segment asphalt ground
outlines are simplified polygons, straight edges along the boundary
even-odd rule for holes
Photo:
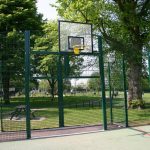
[[[126,128],[108,131],[101,131],[88,133],[72,134],[65,136],[61,136],[48,138],[36,139],[29,140],[19,141],[6,142],[0,143],[0,150],[150,150],[150,125],[148,126],[143,126],[131,128]]]

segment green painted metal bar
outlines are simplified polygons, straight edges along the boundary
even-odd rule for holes
[[[1,131],[3,131],[3,108],[2,108],[3,103],[2,103],[2,97],[3,95],[0,95],[1,98],[0,98],[0,105],[1,107],[0,107],[0,110],[1,112],[0,112],[0,119],[1,119]],[[0,89],[2,93],[2,61],[0,60]],[[1,94],[3,94],[1,93]]]
[[[1,131],[3,132],[4,131],[3,128],[3,108],[2,104],[3,106],[2,101],[2,97],[0,100],[1,103],[0,108],[1,113],[0,111],[0,113],[1,125]]]
[[[125,65],[124,54],[122,60],[123,76],[124,88],[124,92],[125,106],[125,126],[128,127],[128,112],[127,99],[127,92],[126,79],[126,72]]]
[[[64,77],[64,79],[82,79],[95,78],[100,78],[100,76],[74,76],[76,77],[70,76],[71,77],[67,76],[69,77]],[[31,79],[57,79],[55,78],[43,76],[39,77],[31,77]]]
[[[150,53],[148,49],[148,67],[149,79],[149,87],[150,85]]]
[[[50,54],[55,55],[59,55],[59,52],[55,52],[44,50],[37,50],[39,51],[34,50],[30,52],[32,53],[30,54],[43,55],[52,55]]]
[[[80,79],[93,78],[100,78],[100,76],[74,76],[76,77],[72,76],[67,76],[69,77],[64,77],[65,80],[66,78],[69,79],[79,79],[82,78]]]
[[[30,31],[25,31],[25,95],[26,111],[26,129],[27,139],[30,139],[31,138],[31,134],[30,119],[30,101],[29,90],[30,74]]]
[[[64,112],[63,97],[63,83],[62,72],[62,68],[61,55],[59,55],[58,58],[58,68],[57,72],[58,80],[58,99],[59,113],[59,127],[64,127]]]
[[[33,54],[40,55],[51,55],[49,54],[56,55],[61,55],[59,54],[64,55],[76,55],[72,52],[55,52],[43,50],[39,50],[39,51],[34,50],[30,52]],[[85,53],[81,53],[78,55],[76,56],[83,55],[89,55],[89,56],[93,55],[97,55],[100,54],[96,52],[92,53],[87,53],[83,52]]]
[[[112,101],[112,96],[111,89],[112,91],[111,84],[111,76],[110,75],[111,71],[110,62],[108,62],[108,74],[109,88],[109,92],[110,106],[110,120],[112,125],[113,121],[113,114]]]
[[[64,55],[64,65],[65,77],[68,77],[70,72],[70,67],[69,60],[69,56],[68,55]]]
[[[98,42],[99,56],[99,67],[101,79],[101,83],[102,95],[102,104],[103,118],[103,124],[104,130],[107,130],[107,122],[106,107],[106,101],[105,88],[105,84],[104,69],[104,65],[103,56],[102,43],[102,39],[99,35],[98,38]]]

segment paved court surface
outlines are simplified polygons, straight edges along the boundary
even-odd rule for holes
[[[110,131],[102,131],[93,133],[83,134],[79,134],[67,136],[48,138],[38,139],[21,141],[9,142],[0,143],[0,150],[150,150],[150,126],[142,126],[140,127],[130,128],[114,130]]]

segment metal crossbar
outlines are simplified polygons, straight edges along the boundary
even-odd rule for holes
[[[56,55],[75,55],[74,52],[54,52],[46,50],[42,50],[36,51],[37,50],[32,50],[31,52],[32,54],[41,55],[51,55],[49,54]],[[82,52],[84,53],[81,53],[77,56],[82,55],[95,56],[99,55],[99,52],[88,53]]]

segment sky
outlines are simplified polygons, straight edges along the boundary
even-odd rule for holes
[[[37,0],[37,4],[38,12],[43,14],[43,16],[44,14],[43,19],[48,19],[48,20],[52,19],[52,20],[56,19],[55,20],[58,18],[56,9],[50,6],[50,4],[55,4],[55,1],[57,0]]]

